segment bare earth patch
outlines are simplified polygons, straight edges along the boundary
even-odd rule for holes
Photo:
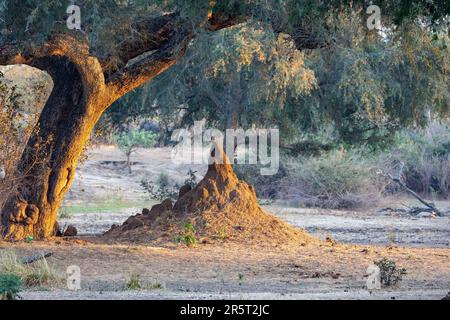
[[[85,299],[92,298],[109,299],[216,298],[225,299],[229,298],[256,299],[260,298],[275,299],[301,298],[306,299],[324,298],[341,299],[389,299],[393,297],[400,299],[436,299],[444,297],[450,287],[450,249],[439,249],[349,245],[328,243],[312,244],[304,246],[276,246],[260,245],[248,246],[230,243],[201,245],[194,247],[175,245],[166,248],[141,245],[112,245],[98,244],[87,239],[81,240],[38,242],[31,244],[22,243],[18,244],[0,243],[0,250],[12,248],[19,255],[26,255],[41,250],[50,250],[55,253],[48,261],[64,274],[69,265],[79,265],[82,273],[82,292],[69,292],[63,285],[55,291],[28,291],[22,294],[23,298],[38,299]],[[398,265],[407,269],[408,274],[397,288],[370,292],[365,287],[365,272],[370,263],[383,257],[396,261]],[[139,274],[143,282],[161,285],[162,289],[126,290],[126,283],[131,274]]]

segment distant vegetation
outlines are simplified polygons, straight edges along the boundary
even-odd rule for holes
[[[450,127],[448,122],[441,123],[433,122],[427,129],[405,130],[395,134],[390,145],[379,149],[373,150],[372,146],[366,145],[347,147],[345,145],[335,146],[330,150],[317,151],[315,147],[303,150],[303,155],[292,156],[288,151],[284,154],[279,175],[269,177],[260,176],[257,169],[246,165],[238,166],[237,170],[240,176],[256,186],[257,191],[260,197],[272,199],[284,199],[296,206],[315,206],[329,208],[354,208],[372,204],[383,195],[400,193],[404,190],[377,175],[377,169],[392,173],[395,177],[400,173],[408,187],[424,196],[436,199],[450,199]],[[308,145],[317,146],[317,142]]]
[[[126,164],[130,174],[132,171],[132,166],[131,157],[134,152],[136,152],[137,148],[150,148],[154,146],[156,134],[148,131],[136,129],[132,129],[118,133],[115,137],[116,142],[121,151],[125,154],[126,158]]]

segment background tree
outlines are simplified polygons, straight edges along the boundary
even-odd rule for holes
[[[126,165],[130,174],[132,173],[132,168],[131,155],[136,152],[137,148],[149,148],[154,146],[156,134],[142,130],[135,129],[131,129],[126,132],[122,132],[117,135],[115,139],[120,150],[125,154],[126,158]]]

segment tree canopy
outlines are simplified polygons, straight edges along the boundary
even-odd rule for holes
[[[70,2],[80,6],[82,11],[82,36],[88,38],[89,50],[96,56],[101,57],[107,75],[122,67],[135,63],[139,57],[127,54],[141,45],[140,54],[151,54],[166,37],[154,32],[176,32],[169,27],[173,18],[194,26],[195,37],[190,40],[186,55],[173,68],[153,82],[123,98],[108,113],[118,123],[137,116],[157,116],[168,128],[191,124],[194,120],[205,118],[218,127],[234,125],[271,125],[281,127],[286,138],[299,132],[319,130],[328,125],[332,126],[343,140],[350,143],[383,138],[395,129],[407,125],[425,125],[430,111],[443,116],[448,116],[448,70],[449,60],[448,37],[449,9],[448,1],[420,1],[390,0],[368,1],[255,0],[193,1],[186,0],[156,1],[83,0]],[[18,42],[23,48],[42,45],[52,34],[68,33],[65,22],[68,3],[64,1],[18,1],[2,0],[0,4],[0,18],[1,43]],[[366,25],[367,16],[366,9],[371,3],[380,6],[383,30],[369,30]],[[231,20],[236,26],[212,33],[215,20],[224,25]],[[207,15],[214,16],[210,28],[202,28],[202,22]]]

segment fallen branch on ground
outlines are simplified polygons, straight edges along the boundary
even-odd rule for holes
[[[53,255],[53,252],[42,252],[29,256],[27,256],[21,259],[21,262],[24,264],[30,264],[42,259],[47,258]]]
[[[416,215],[422,212],[429,212],[434,213],[440,217],[444,216],[444,214],[434,206],[434,204],[425,200],[422,198],[415,192],[411,189],[402,181],[401,176],[403,169],[404,165],[402,162],[402,166],[399,172],[398,178],[394,178],[391,174],[383,172],[380,168],[376,173],[384,177],[389,179],[394,182],[398,184],[403,188],[410,194],[419,201],[427,207],[428,208],[420,208],[416,207],[410,208],[409,212],[412,214]]]

